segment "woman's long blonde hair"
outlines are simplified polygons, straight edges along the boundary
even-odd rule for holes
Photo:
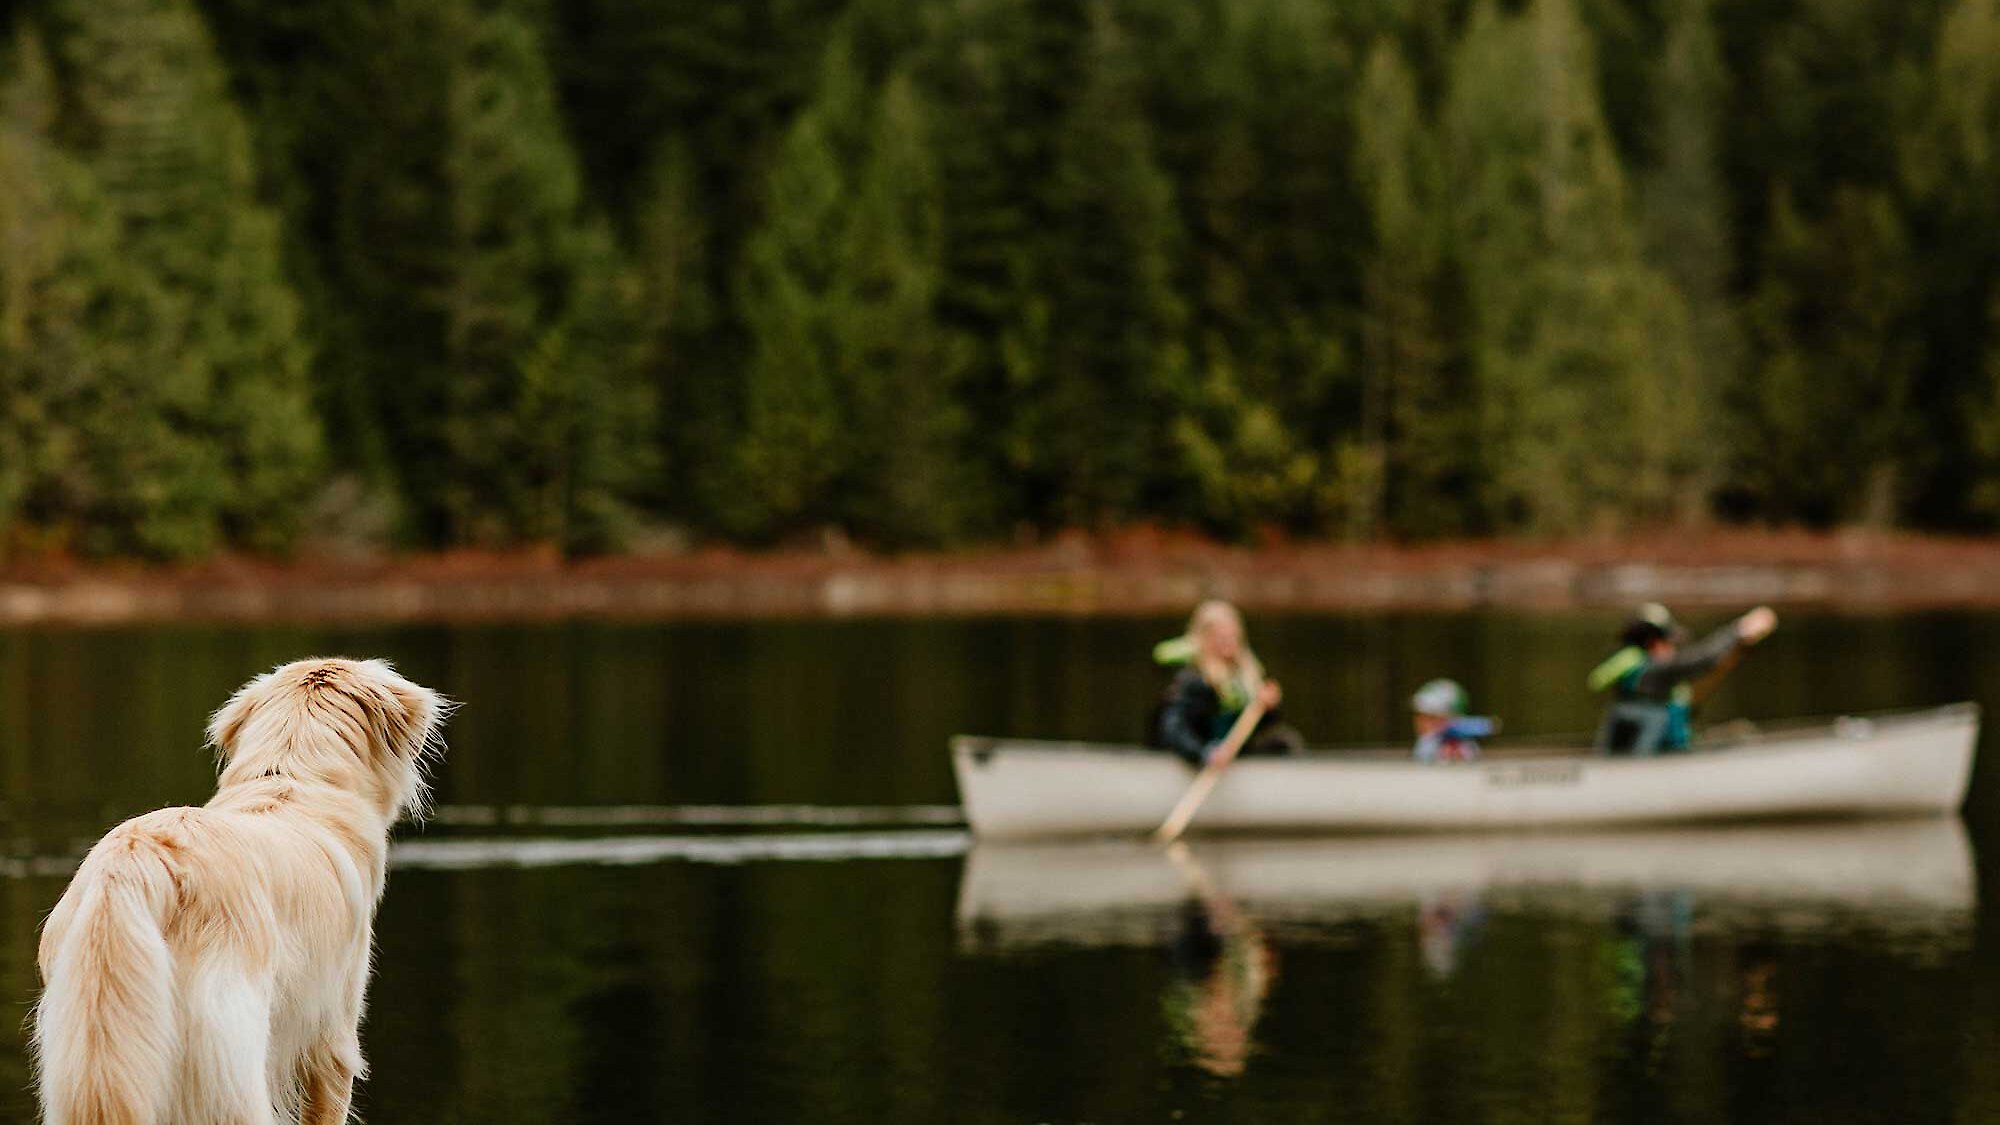
[[[1195,646],[1193,662],[1204,678],[1224,699],[1239,691],[1254,692],[1264,678],[1264,669],[1248,642],[1239,611],[1229,602],[1212,598],[1197,606],[1190,618],[1186,633]],[[1242,640],[1236,660],[1232,663],[1210,656],[1202,642],[1209,630],[1224,622],[1234,623]]]

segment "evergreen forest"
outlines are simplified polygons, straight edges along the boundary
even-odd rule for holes
[[[186,559],[228,550],[280,555],[334,540],[410,549],[552,545],[570,554],[618,550],[660,534],[765,546],[837,532],[882,550],[1000,541],[1065,528],[1157,523],[1233,538],[1264,532],[1352,540],[1599,534],[1721,521],[1982,531],[2000,525],[2000,0],[0,0],[0,554]]]

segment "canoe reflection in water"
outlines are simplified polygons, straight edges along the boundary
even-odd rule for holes
[[[1781,988],[1771,950],[1799,942],[1862,940],[1876,950],[1904,949],[1920,960],[1970,941],[1977,894],[1969,849],[1960,821],[1950,818],[1612,832],[1295,839],[1211,838],[1171,854],[1134,842],[976,844],[965,860],[956,909],[960,951],[976,957],[1072,947],[1164,947],[1176,971],[1165,996],[1168,1030],[1194,1063],[1215,1076],[1233,1077],[1254,1058],[1255,1028],[1277,983],[1280,958],[1287,946],[1411,941],[1422,976],[1441,988],[1470,971],[1492,977],[1483,948],[1502,924],[1514,951],[1540,929],[1598,936],[1579,945],[1555,937],[1554,957],[1603,955],[1601,1012],[1630,1031],[1631,1055],[1644,1059],[1692,1011],[1723,999],[1693,977],[1697,944],[1702,944],[1706,978],[1721,985],[1742,1052],[1755,1055],[1779,1025]]]

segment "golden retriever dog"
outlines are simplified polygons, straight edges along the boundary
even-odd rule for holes
[[[217,793],[205,806],[164,809],[126,821],[97,842],[46,922],[38,955],[44,990],[33,1018],[40,1093],[46,1125],[337,1125],[347,1119],[353,1083],[364,1071],[357,1035],[370,968],[372,919],[384,885],[389,830],[401,815],[421,811],[427,796],[425,773],[450,704],[378,660],[312,659],[285,665],[244,685],[212,718],[207,732],[220,764]]]

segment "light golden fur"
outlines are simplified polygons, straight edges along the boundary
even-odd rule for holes
[[[221,765],[216,795],[204,806],[163,809],[120,824],[94,846],[45,925],[38,959],[45,988],[33,1019],[43,1117],[47,1125],[336,1125],[347,1120],[353,1083],[364,1071],[358,1035],[370,962],[373,915],[384,886],[388,831],[399,816],[422,809],[427,793],[424,774],[449,704],[380,661],[313,659],[285,665],[248,683],[212,717],[208,733]]]

